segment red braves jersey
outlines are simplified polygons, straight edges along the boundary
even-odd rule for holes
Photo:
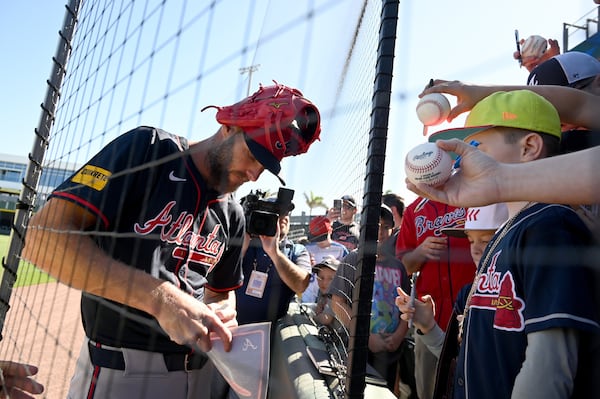
[[[416,288],[418,297],[428,294],[434,298],[436,321],[441,328],[445,329],[451,315],[454,302],[459,291],[464,285],[473,281],[475,270],[475,265],[470,252],[470,244],[466,238],[448,237],[447,246],[440,259],[427,261],[421,268]],[[447,237],[440,231],[445,228],[464,227],[466,212],[465,208],[460,208],[422,198],[418,198],[405,209],[396,247],[396,255],[401,260],[404,255],[419,246],[428,236]]]
[[[113,258],[171,283],[201,301],[204,297],[204,287],[223,292],[233,290],[242,285],[241,249],[244,227],[244,217],[241,205],[229,194],[223,195],[209,188],[193,163],[189,153],[187,139],[150,127],[140,127],[116,138],[56,189],[51,197],[72,201],[96,216],[97,224],[87,232],[97,245]],[[107,345],[167,353],[188,352],[188,349],[170,340],[153,317],[143,312],[84,292],[82,299],[82,317],[86,335],[93,340]]]

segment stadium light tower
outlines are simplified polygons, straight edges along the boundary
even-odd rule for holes
[[[248,78],[247,97],[249,95],[251,86],[251,82],[252,74],[256,71],[257,71],[260,66],[260,64],[257,64],[246,67],[239,68],[239,71],[242,76],[244,73],[248,73],[249,77]]]

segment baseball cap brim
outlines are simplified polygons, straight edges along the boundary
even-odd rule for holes
[[[245,140],[248,147],[253,156],[268,170],[274,175],[278,178],[281,184],[285,186],[285,182],[279,175],[281,168],[281,164],[273,154],[267,149],[252,139],[246,134],[244,134]]]
[[[346,203],[353,208],[357,208],[356,203],[355,198],[349,195],[344,195],[340,198]]]
[[[467,236],[464,228],[449,228],[445,229],[441,229],[441,232],[449,236],[460,238],[466,238]]]
[[[336,272],[340,264],[340,261],[334,258],[326,258],[317,264],[313,266],[313,271],[317,271],[325,267],[330,269]]]
[[[488,129],[495,127],[494,125],[486,125],[484,126],[478,126],[448,129],[439,131],[434,133],[429,136],[428,141],[433,143],[438,140],[449,140],[455,138],[465,142],[467,138],[475,134]],[[450,152],[451,158],[456,160],[457,154]]]
[[[475,228],[471,229],[467,228],[468,229],[462,228],[449,228],[445,229],[440,230],[442,233],[452,237],[462,238],[466,238],[468,237],[466,233],[466,231],[470,230],[473,231],[494,231],[497,229],[491,228],[487,229],[483,229]]]

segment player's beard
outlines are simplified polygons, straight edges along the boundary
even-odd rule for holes
[[[233,192],[240,186],[232,187],[235,185],[230,180],[230,168],[233,160],[234,146],[234,135],[225,140],[209,150],[207,156],[210,169],[209,185],[221,193]]]

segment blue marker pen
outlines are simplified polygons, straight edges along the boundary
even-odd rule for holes
[[[462,158],[460,155],[456,158],[454,165],[453,166],[454,169],[458,169],[460,166],[460,162]],[[468,143],[471,145],[475,147],[476,147],[480,144],[479,142],[475,140],[472,140]]]

